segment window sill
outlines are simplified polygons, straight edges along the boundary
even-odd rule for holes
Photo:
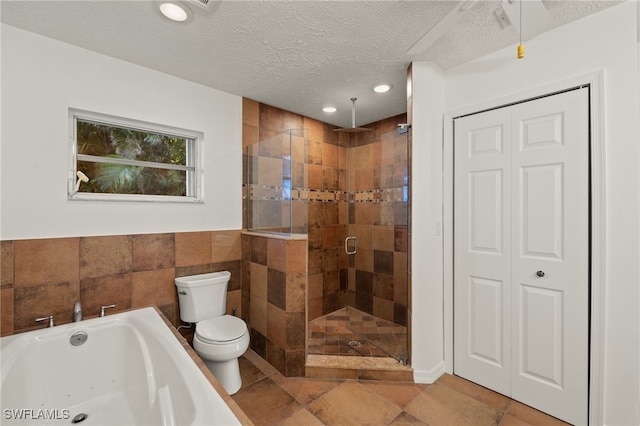
[[[204,204],[204,199],[200,197],[180,196],[147,195],[131,194],[109,194],[87,193],[76,193],[68,195],[68,200],[73,201],[96,201],[119,202],[140,202],[163,203],[199,204]]]

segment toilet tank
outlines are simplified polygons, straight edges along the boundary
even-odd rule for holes
[[[181,320],[185,322],[195,323],[205,319],[221,316],[225,314],[226,308],[227,285],[231,274],[227,271],[181,277],[175,278],[175,284],[177,288]]]

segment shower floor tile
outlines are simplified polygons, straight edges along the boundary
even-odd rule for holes
[[[350,307],[346,307],[311,321],[309,325],[308,355],[328,355],[373,357],[406,356],[407,350],[407,328],[379,318]]]

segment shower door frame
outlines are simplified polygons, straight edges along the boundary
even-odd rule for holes
[[[405,164],[404,181],[400,188],[396,187],[395,174],[391,175],[392,183],[391,188],[376,187],[374,178],[371,190],[359,191],[354,185],[350,185],[349,154],[350,150],[357,147],[348,145],[345,151],[345,190],[347,197],[346,222],[347,226],[344,250],[347,257],[347,289],[346,306],[359,310],[355,299],[357,298],[356,285],[357,274],[355,267],[356,260],[349,261],[349,257],[358,255],[358,242],[354,234],[349,232],[349,227],[358,225],[355,218],[356,214],[354,210],[354,223],[350,223],[350,209],[356,206],[352,203],[365,202],[378,203],[384,201],[385,193],[396,194],[398,190],[402,190],[402,200],[405,204],[404,221],[399,225],[395,225],[395,217],[393,225],[376,225],[374,217],[372,220],[371,229],[371,251],[375,252],[373,235],[375,226],[393,227],[394,240],[393,244],[395,253],[395,234],[397,226],[405,226],[406,238],[404,249],[406,255],[404,284],[405,300],[404,324],[399,324],[406,327],[406,343],[403,349],[403,353],[395,353],[373,342],[364,335],[351,327],[347,327],[352,331],[365,339],[402,364],[407,365],[410,361],[410,337],[411,330],[409,298],[410,288],[410,277],[409,273],[410,255],[411,195],[411,135],[410,126],[406,125],[400,128],[404,130],[401,134],[399,129],[395,129],[382,135],[379,140],[374,139],[371,143],[381,142],[391,133],[393,138],[404,135],[405,151]],[[375,272],[371,272],[373,282],[371,292],[374,299],[375,285]],[[394,266],[392,289],[395,287],[397,273]],[[395,299],[394,302],[394,320],[383,319],[395,324]],[[371,312],[363,311],[374,316],[374,306],[372,301]],[[397,165],[395,159],[387,165]],[[375,271],[375,255],[372,270]],[[381,165],[374,166],[372,160],[372,167],[380,167]]]

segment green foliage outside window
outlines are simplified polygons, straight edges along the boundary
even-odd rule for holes
[[[188,166],[188,144],[193,140],[182,137],[108,125],[80,119],[76,120],[76,138],[78,158],[77,169],[87,175],[90,180],[81,185],[79,192],[187,196],[187,171],[183,169]],[[182,166],[183,170],[163,168],[162,164]],[[136,162],[160,163],[158,165],[142,163],[124,164],[122,160]],[[111,163],[108,159],[115,159]]]

